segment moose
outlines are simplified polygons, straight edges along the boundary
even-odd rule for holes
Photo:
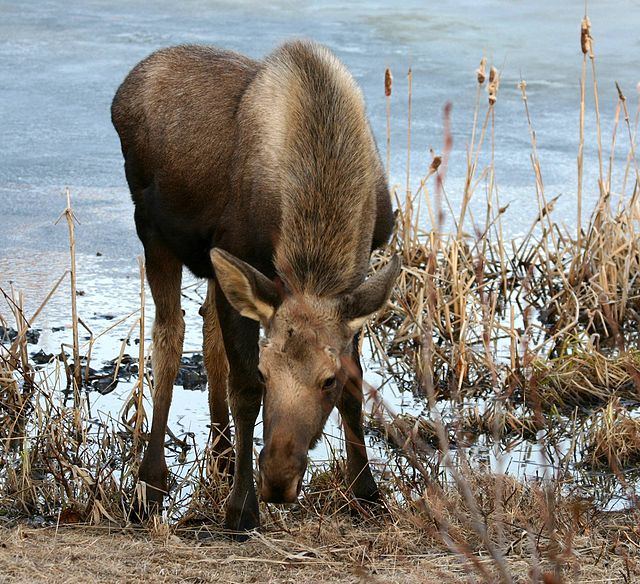
[[[300,492],[309,450],[317,443],[329,414],[337,404],[344,428],[347,454],[347,478],[353,497],[364,502],[376,502],[379,494],[367,459],[362,420],[362,371],[358,351],[358,334],[365,320],[386,304],[401,266],[397,256],[367,279],[370,253],[389,239],[394,221],[386,179],[358,85],[342,63],[325,47],[310,41],[289,41],[261,61],[209,46],[186,45],[158,50],[135,66],[115,93],[111,118],[120,138],[126,177],[134,203],[136,231],[144,247],[147,278],[156,308],[153,332],[153,416],[149,441],[139,469],[139,481],[146,484],[146,511],[160,508],[168,487],[164,443],[173,386],[180,365],[185,327],[180,301],[183,266],[208,282],[206,300],[201,308],[214,455],[233,472],[232,492],[226,504],[225,528],[240,535],[260,525],[258,503],[253,475],[253,431],[262,405],[264,446],[259,456],[258,490],[263,501],[281,503],[295,502]],[[229,405],[235,427],[235,457],[230,439]]]

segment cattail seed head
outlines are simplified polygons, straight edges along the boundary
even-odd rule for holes
[[[392,74],[390,68],[386,68],[385,73],[385,78],[384,82],[385,90],[385,95],[386,97],[390,97],[392,92],[392,85],[393,79]]]
[[[485,82],[486,76],[485,70],[486,68],[486,59],[487,58],[483,57],[480,62],[480,65],[477,71],[477,79],[479,84],[481,85]]]
[[[442,162],[442,160],[441,156],[434,156],[431,165],[430,164],[429,174],[435,173],[438,169],[440,166]]]
[[[583,54],[587,54],[591,53],[592,47],[592,38],[590,30],[591,25],[589,19],[586,15],[581,22],[581,49]]]
[[[490,105],[494,105],[497,100],[497,93],[499,86],[499,77],[498,70],[492,66],[490,70],[489,78],[488,93],[489,97],[488,98]]]

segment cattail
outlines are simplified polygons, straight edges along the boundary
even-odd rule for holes
[[[477,79],[479,84],[481,85],[485,82],[486,78],[486,59],[487,58],[483,57],[480,62],[480,65],[477,71]]]
[[[391,143],[391,103],[392,85],[393,79],[391,70],[388,66],[385,71],[384,82],[386,109],[387,126],[386,157],[386,167],[387,181],[390,177]]]
[[[393,79],[392,74],[390,68],[386,68],[385,73],[384,86],[385,84],[385,95],[386,97],[390,97],[392,92],[392,85]]]
[[[429,170],[429,175],[436,173],[442,162],[442,157],[440,156],[434,156],[431,164]]]
[[[592,38],[590,30],[590,20],[586,15],[581,22],[581,49],[584,54],[590,54],[592,49]]]
[[[499,86],[499,77],[498,70],[492,66],[490,70],[488,90],[489,98],[489,104],[494,105],[497,100],[497,93]]]

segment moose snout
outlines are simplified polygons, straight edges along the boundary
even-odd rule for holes
[[[286,453],[282,449],[276,449],[264,447],[259,458],[260,463],[259,486],[260,496],[263,501],[275,503],[292,503],[296,501],[301,490],[303,477],[306,469],[307,461],[307,453]]]

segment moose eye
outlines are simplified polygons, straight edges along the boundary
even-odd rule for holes
[[[325,390],[329,390],[334,388],[336,383],[336,378],[337,377],[333,376],[324,381],[322,384],[322,389]]]

